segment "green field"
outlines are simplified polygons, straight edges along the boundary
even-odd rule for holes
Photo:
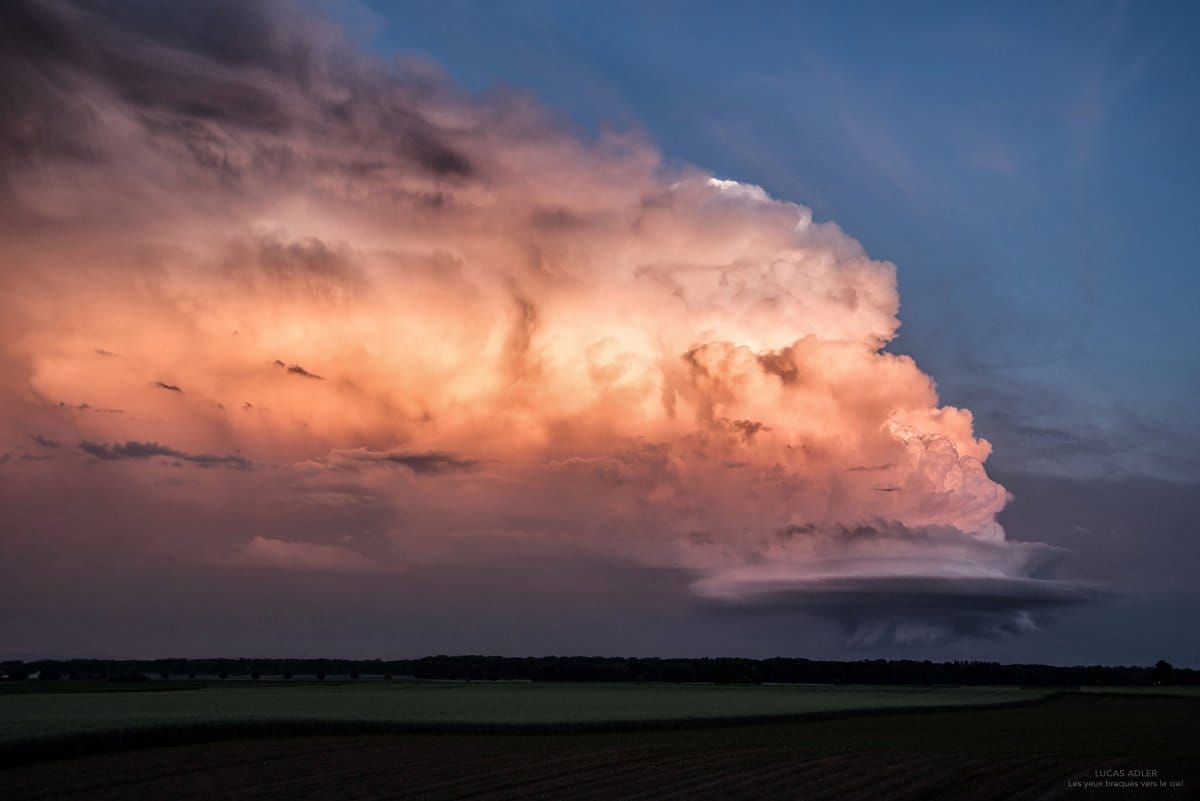
[[[1167,685],[1162,686],[1097,687],[1087,686],[1079,688],[1086,693],[1146,695],[1164,695],[1177,696],[1200,699],[1200,686],[1183,686]]]
[[[852,711],[989,704],[1034,700],[1047,691],[1012,688],[944,688],[853,686],[725,686],[701,685],[408,682],[320,683],[200,683],[184,689],[164,689],[164,683],[147,683],[130,690],[114,684],[94,686],[94,691],[70,691],[72,682],[28,682],[0,694],[0,742],[74,733],[219,722],[334,721],[457,724],[551,725],[786,716]]]
[[[138,749],[0,768],[0,795],[7,801],[120,801],[130,799],[299,801],[303,799],[419,799],[426,801],[478,798],[499,799],[764,799],[928,801],[932,799],[1059,801],[1196,798],[1200,779],[1200,700],[1184,697],[1071,693],[1028,704],[671,730],[543,734],[346,734],[297,737],[275,736]],[[637,687],[634,696],[746,698],[755,688]],[[1156,786],[1149,789],[1088,788],[1099,772],[1153,771]],[[844,699],[904,691],[841,687],[836,690],[808,689],[809,698]],[[586,697],[585,689],[606,697],[611,688],[553,687],[529,699]],[[417,689],[414,697],[446,692],[447,697],[500,689]],[[789,689],[763,688],[765,697],[785,697]],[[161,695],[157,693],[113,693],[115,699]],[[351,692],[331,687],[328,698],[349,697]],[[370,698],[372,689],[351,688]]]

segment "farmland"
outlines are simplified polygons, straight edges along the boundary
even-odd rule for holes
[[[98,682],[80,687],[94,691],[70,692],[75,682],[28,682],[0,688],[0,742],[83,732],[221,722],[303,721],[444,724],[481,724],[525,726],[788,716],[882,709],[990,704],[1037,699],[1048,691],[990,687],[945,688],[854,686],[726,686],[659,684],[605,684],[454,682],[192,682],[174,690],[171,682],[146,683],[132,690],[126,685]]]
[[[149,748],[9,767],[0,772],[6,799],[237,798],[257,799],[380,798],[797,798],[830,799],[1006,798],[1053,799],[1127,798],[1190,799],[1199,778],[1196,742],[1200,742],[1200,700],[1182,697],[1069,693],[1031,704],[787,721],[703,728],[544,734],[457,732],[283,736]],[[1088,788],[1098,772],[1152,771],[1159,786],[1149,789]],[[475,687],[442,690],[398,689],[393,692],[461,693],[480,703],[490,695],[470,696]],[[829,698],[841,692],[801,688],[759,688],[774,697],[780,689]],[[112,698],[168,698],[170,692],[112,693]],[[869,698],[876,688],[847,688],[847,697]],[[695,688],[695,692],[730,689],[729,699],[756,688]],[[565,694],[542,696],[544,703],[569,699],[571,687]],[[643,687],[651,695],[677,688]],[[687,691],[672,700],[693,698]]]

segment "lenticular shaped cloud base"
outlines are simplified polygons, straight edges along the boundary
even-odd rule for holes
[[[1013,543],[965,538],[953,529],[914,531],[884,526],[862,526],[830,536],[807,532],[810,540],[784,557],[711,570],[693,583],[695,593],[715,606],[755,613],[804,612],[834,619],[844,627],[851,645],[869,646],[878,644],[933,645],[964,636],[1007,638],[1038,629],[1038,622],[1056,609],[1097,599],[1098,592],[1089,586],[1047,577],[1064,553],[1059,549],[1037,543]]]
[[[1006,543],[996,517],[1008,495],[983,469],[991,446],[974,435],[970,411],[940,405],[934,383],[910,358],[883,351],[899,328],[895,268],[870,256],[834,224],[815,222],[808,209],[693,168],[672,168],[640,137],[617,133],[582,142],[521,94],[467,95],[426,66],[390,67],[360,53],[327,26],[287,8],[202,3],[145,17],[107,5],[11,4],[0,42],[2,240],[7,254],[0,276],[4,436],[72,443],[37,462],[7,459],[5,491],[31,497],[86,476],[108,514],[127,515],[123,498],[152,496],[123,530],[120,546],[231,567],[248,558],[286,573],[313,569],[413,570],[495,538],[549,542],[695,572],[697,595],[753,606],[763,597],[831,598],[830,582],[856,587],[856,603],[816,603],[829,613],[870,622],[889,582],[936,579],[942,597],[964,599],[964,610],[908,603],[887,638],[920,641],[917,631],[1016,632],[1041,607],[978,604],[980,580],[1026,588],[1036,568],[1027,547]],[[206,531],[165,539],[159,526],[188,509],[214,509],[222,521]],[[85,535],[28,513],[29,525],[69,547]]]

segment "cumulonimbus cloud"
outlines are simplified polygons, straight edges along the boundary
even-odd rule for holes
[[[996,517],[1008,495],[983,469],[991,445],[974,435],[970,411],[940,405],[934,383],[910,358],[883,350],[899,328],[895,269],[806,208],[691,167],[672,167],[638,134],[607,133],[583,142],[524,96],[504,91],[469,96],[424,64],[389,66],[359,52],[329,26],[286,6],[205,2],[134,10],[83,2],[8,3],[0,43],[0,227],[6,254],[0,277],[4,434],[76,441],[120,482],[140,481],[128,470],[164,469],[143,455],[171,456],[188,466],[269,464],[269,469],[207,476],[187,502],[235,505],[256,485],[343,510],[291,548],[285,533],[248,531],[220,547],[281,567],[363,565],[352,553],[385,561],[392,546],[411,558],[440,537],[470,538],[514,531],[694,572],[696,596],[746,608],[783,604],[843,619],[858,640],[928,641],[965,634],[1018,634],[1043,610],[1079,596],[1041,573],[1038,545],[1008,543]],[[370,522],[346,529],[347,510],[368,508]],[[124,410],[123,415],[72,415],[80,405]],[[81,469],[69,460],[55,460],[55,471]]]

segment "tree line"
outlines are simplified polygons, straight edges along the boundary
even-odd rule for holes
[[[971,661],[938,662],[911,660],[883,660],[836,661],[795,658],[746,659],[742,658],[660,658],[573,656],[513,657],[473,655],[440,655],[406,660],[286,659],[251,658],[123,660],[78,659],[0,662],[0,674],[7,678],[139,680],[153,678],[266,677],[273,678],[380,677],[430,680],[572,682],[663,682],[868,684],[901,685],[1145,686],[1160,684],[1200,685],[1200,670],[1174,668],[1161,659],[1155,666],[1059,666]]]

